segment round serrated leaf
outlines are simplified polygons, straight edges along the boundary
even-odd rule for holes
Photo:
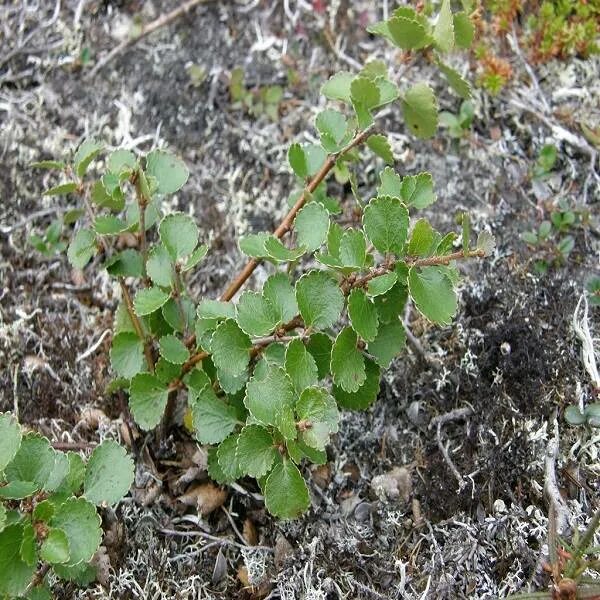
[[[50,529],[47,536],[43,542],[40,551],[40,556],[42,560],[52,564],[67,563],[70,558],[68,539],[64,531],[60,529]]]
[[[62,530],[67,536],[70,557],[67,564],[73,565],[90,560],[100,545],[102,537],[101,520],[94,505],[83,498],[70,498],[57,508],[50,522],[51,527]]]
[[[158,425],[162,417],[167,403],[168,395],[168,391],[167,386],[160,381],[156,376],[148,373],[139,373],[131,381],[129,403],[132,414],[136,423],[146,430],[151,429]]]
[[[294,290],[290,282],[289,276],[285,273],[278,273],[268,278],[263,287],[263,296],[270,301],[274,308],[278,316],[279,321],[283,322],[287,322],[294,318],[299,312]]]
[[[190,356],[190,352],[182,341],[174,335],[168,334],[169,335],[162,336],[159,341],[159,351],[161,356],[170,363],[179,365],[182,364],[188,360]]]
[[[409,128],[414,135],[420,138],[429,138],[434,136],[436,132],[438,123],[438,112],[437,101],[431,88],[426,83],[418,83],[409,88],[401,102],[404,118]]]
[[[158,184],[157,192],[160,194],[169,194],[174,193],[180,189],[187,181],[189,176],[189,172],[183,161],[170,153],[160,150],[156,150],[149,153],[146,158],[146,173],[155,178]]]
[[[407,208],[398,198],[383,195],[372,200],[365,209],[363,216],[363,225],[367,235],[377,250],[383,253],[392,252],[398,254],[402,254],[404,244],[407,238],[409,216]]]
[[[358,390],[364,382],[366,377],[365,368],[365,363],[363,355],[357,347],[358,338],[353,329],[349,327],[345,327],[338,335],[332,347],[331,362],[331,370],[334,382],[348,392],[354,392]]]
[[[138,290],[134,298],[134,308],[137,315],[142,316],[148,315],[154,312],[163,306],[170,299],[170,294],[157,287],[152,287],[150,288]]]
[[[306,348],[301,339],[294,339],[288,343],[285,355],[285,369],[291,378],[297,392],[299,393],[306,387],[316,384],[318,380],[318,370],[315,360]]]
[[[401,196],[406,205],[421,209],[426,207],[435,202],[437,198],[434,192],[433,185],[433,180],[430,173],[425,172],[412,176],[407,176],[402,179],[401,186]]]
[[[123,276],[126,277],[141,277],[143,269],[143,261],[141,253],[132,249],[128,249],[111,256],[104,264],[104,266],[109,274],[115,277]]]
[[[267,335],[274,330],[279,321],[278,314],[271,302],[259,292],[245,291],[240,297],[237,307],[237,321],[241,329],[249,335],[258,337]]]
[[[4,470],[7,465],[11,462],[17,453],[21,442],[22,436],[20,427],[15,417],[10,413],[0,413],[0,473]]]
[[[334,75],[326,82],[322,85],[321,93],[330,100],[339,100],[347,103],[351,103],[351,85],[354,75],[349,72],[339,72]]]
[[[428,37],[423,25],[415,19],[405,16],[398,15],[393,17],[386,22],[390,38],[396,46],[406,50],[422,48],[428,41]]]
[[[242,429],[238,439],[236,454],[238,463],[243,473],[256,478],[262,477],[268,472],[278,455],[277,449],[275,448],[273,436],[264,427],[257,425],[248,425]]]
[[[235,408],[227,404],[221,399],[217,397],[213,389],[210,385],[205,385],[201,390],[188,399],[191,407],[194,431],[199,442],[205,444],[213,444],[221,442],[232,433],[238,423]]]
[[[310,498],[306,484],[300,472],[291,460],[284,458],[281,462],[277,463],[267,478],[264,486],[265,506],[270,513],[279,518],[286,519],[295,519],[310,507]]]
[[[30,565],[21,559],[20,550],[23,539],[23,524],[16,523],[5,527],[0,533],[0,594],[5,594],[11,597],[17,597],[24,593],[35,572],[36,564]]]
[[[252,346],[250,339],[247,334],[243,332],[233,319],[227,319],[216,328],[211,341],[212,359],[216,367],[221,371],[235,377],[241,375],[247,368],[250,358],[250,350]]]
[[[108,170],[113,173],[118,174],[124,171],[133,170],[136,166],[136,160],[135,156],[131,151],[123,149],[119,149],[109,154],[107,162]]]
[[[84,481],[84,495],[89,501],[98,506],[116,504],[129,490],[133,482],[134,474],[134,467],[132,459],[128,455],[124,448],[114,441],[106,440],[94,449],[87,463]]]
[[[196,224],[191,217],[180,212],[171,214],[164,217],[159,226],[159,235],[162,242],[168,251],[173,260],[175,260],[191,254],[194,250],[198,242],[199,232]]]
[[[404,349],[406,342],[406,332],[401,322],[397,319],[388,323],[381,327],[375,339],[369,342],[368,347],[368,351],[382,368],[387,368],[393,359]]]
[[[171,256],[166,248],[163,244],[158,244],[152,248],[148,254],[147,264],[146,265],[147,273],[155,285],[162,287],[171,287],[173,278],[173,268]]]
[[[322,332],[316,332],[310,336],[307,346],[307,350],[309,351],[315,360],[318,371],[318,378],[322,379],[328,375],[330,371],[331,351],[333,342],[329,336]]]
[[[67,257],[72,266],[79,269],[83,269],[96,252],[96,236],[94,232],[88,229],[80,229],[73,238],[67,250]]]
[[[111,366],[117,375],[129,379],[142,370],[144,366],[144,358],[143,343],[135,332],[121,332],[113,337],[110,352]]]
[[[368,294],[372,296],[379,296],[386,293],[397,283],[398,276],[394,271],[375,277],[368,282],[367,286]]]
[[[433,34],[436,46],[443,52],[448,52],[454,48],[454,24],[453,17],[450,6],[450,0],[443,0],[434,29]]]
[[[5,468],[4,473],[7,481],[31,482],[36,484],[39,488],[43,488],[46,484],[55,466],[55,452],[46,438],[38,434],[32,433],[28,433],[22,437],[22,440],[18,450],[13,459]]]
[[[228,483],[234,481],[243,475],[241,467],[237,459],[237,445],[239,434],[232,434],[220,443],[216,452],[219,469]]]
[[[366,378],[362,386],[355,392],[347,392],[340,387],[334,384],[332,392],[339,406],[349,409],[356,410],[366,410],[377,398],[380,385],[380,376],[381,372],[379,367],[374,361],[369,358],[365,358],[365,364]]]
[[[315,251],[323,244],[327,236],[329,225],[329,214],[327,210],[322,204],[313,201],[305,205],[298,213],[294,222],[294,230],[296,231],[298,244],[305,247],[308,251]]]
[[[466,12],[461,11],[454,14],[453,20],[455,39],[456,45],[460,48],[468,49],[471,45],[473,40],[475,31],[474,26]]]
[[[326,151],[332,153],[339,151],[347,138],[348,128],[348,124],[344,115],[338,111],[330,109],[326,109],[318,114],[315,123],[320,135],[321,142]]]
[[[316,387],[309,387],[304,389],[296,405],[296,414],[301,426],[301,439],[310,447],[323,450],[328,442],[330,434],[338,432],[339,414],[335,400],[326,389]]]
[[[344,298],[336,281],[326,273],[322,271],[313,270],[302,276],[296,283],[296,298],[300,313],[306,325],[323,329],[331,326],[337,321],[344,306]]]
[[[99,153],[103,149],[103,145],[91,137],[83,141],[75,153],[73,160],[76,173],[80,178],[84,176],[90,163]]]
[[[361,338],[367,341],[372,341],[377,335],[379,323],[377,310],[372,301],[368,298],[363,290],[359,289],[353,289],[348,299],[348,312],[352,327]]]
[[[410,294],[417,308],[431,321],[442,324],[448,324],[456,312],[457,306],[457,300],[453,285],[445,267],[428,266],[422,268],[412,267],[409,272],[408,281]]]
[[[394,164],[394,158],[390,144],[386,136],[381,134],[370,135],[367,141],[367,146],[378,156],[383,159],[386,164]]]
[[[344,231],[340,240],[339,251],[339,257],[342,264],[346,267],[358,268],[359,269],[363,267],[365,263],[367,254],[367,246],[365,236],[361,230],[348,229]]]

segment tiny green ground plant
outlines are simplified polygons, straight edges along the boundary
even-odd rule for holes
[[[458,113],[453,113],[449,111],[440,111],[440,124],[447,129],[451,138],[458,140],[467,137],[475,116],[473,104],[470,100],[464,100],[461,104]]]
[[[412,216],[437,201],[431,174],[399,175],[392,167],[395,159],[387,136],[374,128],[378,110],[399,101],[407,129],[419,138],[431,138],[440,122],[435,92],[424,81],[402,89],[390,79],[385,64],[375,60],[356,73],[338,72],[323,85],[321,94],[336,104],[315,116],[319,143],[291,143],[287,158],[297,183],[287,215],[273,233],[254,233],[240,238],[238,247],[249,259],[219,299],[194,300],[186,289],[187,276],[209,252],[192,217],[182,212],[164,214],[162,199],[182,189],[188,178],[188,169],[177,156],[157,149],[140,158],[124,148],[108,153],[102,164],[103,145],[95,140],[85,140],[69,161],[54,164],[68,179],[47,192],[80,195],[88,217],[79,224],[66,253],[73,267],[100,266],[120,285],[122,300],[115,315],[110,357],[116,378],[110,387],[127,391],[132,418],[141,429],[165,431],[172,427],[177,403],[186,402],[185,424],[198,442],[209,445],[208,472],[217,483],[229,483],[246,476],[256,478],[270,513],[284,519],[296,518],[310,507],[309,491],[301,472],[302,462],[324,464],[329,438],[338,431],[341,409],[366,410],[377,398],[381,373],[405,347],[406,335],[402,317],[408,297],[426,318],[441,325],[449,324],[457,309],[458,260],[488,257],[494,250],[493,236],[483,231],[473,244],[467,219],[463,220],[462,234],[437,232],[426,219]],[[397,8],[389,19],[369,29],[405,51],[428,53],[453,89],[463,98],[470,97],[470,85],[442,59],[445,53],[468,46],[474,32],[465,12],[452,13],[447,0],[433,20],[407,7]],[[331,173],[350,181],[359,205],[360,221],[353,227],[342,227],[336,220],[341,204],[328,193],[327,178]],[[363,147],[386,166],[380,170],[376,192],[365,202],[355,184]],[[260,290],[244,290],[236,302],[232,301],[260,263],[271,265],[271,273]],[[124,233],[136,235],[138,246],[118,251],[116,241]],[[95,178],[87,172],[93,160],[102,165]]]
[[[128,491],[133,481],[133,462],[120,445],[112,441],[106,441],[95,447],[88,460],[84,461],[78,453],[56,451],[46,438],[36,433],[24,432],[11,414],[0,412],[0,598],[24,597],[34,599],[51,598],[45,575],[51,570],[59,578],[84,584],[94,580],[96,576],[94,567],[89,564],[102,541],[101,519],[97,508],[116,504]]]

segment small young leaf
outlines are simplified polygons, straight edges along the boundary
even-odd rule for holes
[[[173,330],[182,333],[188,330],[193,326],[195,314],[193,302],[186,296],[181,295],[179,304],[174,298],[170,298],[161,308],[161,313],[164,320]]]
[[[80,455],[71,451],[66,454],[69,464],[69,471],[59,487],[55,491],[60,494],[75,495],[79,493],[83,484],[85,469],[85,465],[83,460]]]
[[[417,83],[408,90],[402,100],[402,108],[405,120],[409,128],[414,135],[420,138],[429,138],[434,136],[437,129],[438,121],[438,113],[437,102],[434,94],[430,87],[424,83]]]
[[[287,262],[294,261],[301,257],[306,252],[306,248],[301,247],[293,249],[289,249],[277,238],[273,236],[269,236],[264,242],[264,246],[267,252],[267,256],[276,262]]]
[[[406,342],[406,333],[403,326],[399,320],[395,319],[379,329],[377,337],[368,343],[368,351],[382,368],[388,368],[392,360],[404,349]]]
[[[61,170],[65,169],[66,165],[63,161],[47,160],[43,160],[41,161],[34,162],[29,165],[32,168],[36,168],[52,170]]]
[[[455,39],[456,46],[460,48],[467,49],[471,47],[475,32],[474,26],[469,17],[464,11],[454,13],[453,20]]]
[[[131,381],[129,403],[132,414],[136,423],[146,430],[152,429],[159,424],[164,412],[167,402],[169,392],[167,386],[160,381],[156,376],[148,373],[139,373]]]
[[[262,232],[255,234],[250,234],[239,238],[239,249],[245,254],[250,257],[257,258],[263,258],[269,255],[268,254],[265,245],[266,240],[270,238],[270,234]]]
[[[67,253],[68,260],[74,268],[83,269],[96,252],[96,236],[94,232],[88,229],[80,229],[73,238],[69,246]]]
[[[152,287],[150,288],[138,290],[134,298],[134,308],[137,315],[142,316],[149,315],[163,306],[170,299],[170,294],[157,287]]]
[[[348,312],[352,327],[361,338],[367,341],[373,341],[377,335],[379,323],[377,310],[372,301],[368,298],[363,290],[359,289],[353,289],[348,300]]]
[[[44,195],[52,196],[59,195],[66,195],[75,192],[78,188],[78,184],[74,182],[66,182],[55,186],[45,191]]]
[[[434,28],[433,35],[436,45],[442,52],[448,52],[452,50],[454,46],[454,24],[453,17],[450,6],[450,0],[443,0],[438,18]]]
[[[367,140],[367,145],[375,154],[383,159],[386,164],[394,164],[394,158],[390,144],[386,136],[382,134],[377,134],[375,135],[371,135]]]
[[[208,444],[220,443],[233,432],[238,423],[235,408],[227,404],[221,399],[217,397],[213,389],[210,385],[206,385],[195,397],[191,402],[191,406],[194,430],[199,443]]]
[[[73,160],[75,171],[80,179],[84,176],[90,163],[99,153],[103,149],[103,145],[95,140],[90,138],[83,141],[74,155]]]
[[[317,250],[324,242],[327,236],[330,222],[328,210],[322,204],[313,201],[305,205],[298,213],[294,221],[294,229],[297,235],[297,241],[299,245],[304,247],[311,252]]]
[[[328,442],[330,434],[338,432],[339,414],[335,400],[325,389],[317,387],[307,387],[302,393],[296,405],[296,413],[300,423],[301,439],[310,447],[323,450]]]
[[[212,337],[211,346],[213,362],[218,369],[234,377],[241,375],[245,370],[250,360],[250,350],[252,345],[249,336],[241,330],[235,321],[231,319],[227,319],[220,324],[216,329]]]
[[[460,96],[465,99],[469,99],[471,96],[471,86],[457,71],[444,63],[439,59],[436,64],[443,73],[452,89]]]
[[[353,329],[349,327],[345,327],[338,335],[332,347],[331,362],[331,370],[333,377],[334,383],[343,389],[348,392],[355,392],[361,387],[366,378],[364,357],[357,346],[358,339],[356,334]]]
[[[220,443],[217,449],[217,456],[219,468],[221,472],[225,477],[227,482],[231,482],[234,481],[243,475],[243,472],[237,458],[237,445],[239,434],[232,434]]]
[[[351,94],[352,102],[358,121],[358,125],[360,129],[365,129],[373,123],[373,119],[371,115],[371,110],[379,104],[380,98],[380,94],[378,86],[368,77],[359,75],[351,82]]]
[[[396,284],[398,278],[397,273],[393,271],[379,276],[375,277],[368,282],[367,291],[370,296],[379,296],[386,293]]]
[[[407,176],[402,179],[401,188],[401,197],[408,207],[413,206],[418,209],[422,209],[434,203],[437,199],[433,187],[433,180],[430,173],[423,172],[413,176]]]
[[[266,429],[258,425],[248,425],[242,429],[237,442],[236,458],[244,474],[257,478],[263,477],[267,473],[278,456],[273,437]]]
[[[136,167],[137,162],[135,156],[131,151],[123,149],[118,149],[110,154],[107,161],[108,170],[112,173],[119,175],[123,172],[128,171],[133,171]]]
[[[306,484],[300,472],[293,462],[284,457],[282,462],[278,462],[268,476],[264,487],[265,505],[268,511],[275,516],[282,519],[292,519],[301,515],[310,505],[310,498]]]
[[[111,440],[106,440],[94,449],[87,463],[84,481],[84,494],[87,500],[98,506],[115,505],[129,490],[134,480],[134,464],[123,447]]]
[[[318,372],[318,378],[322,379],[328,375],[330,371],[331,353],[333,342],[327,334],[320,332],[316,332],[310,336],[307,346],[307,349],[313,357],[317,366]]]
[[[66,534],[70,556],[68,564],[73,565],[83,562],[88,562],[99,547],[102,539],[101,520],[94,505],[83,498],[70,498],[57,508],[50,522],[51,527],[62,531]]]
[[[302,179],[307,179],[309,172],[306,155],[301,145],[297,143],[292,143],[288,151],[288,160],[293,171],[296,175]]]
[[[143,369],[145,363],[143,347],[143,343],[135,332],[121,332],[114,336],[111,344],[110,355],[111,365],[116,374],[129,380]]]
[[[297,393],[301,393],[303,389],[317,383],[318,379],[318,370],[315,360],[306,348],[303,342],[299,338],[289,342],[285,355],[285,369],[291,378]]]
[[[436,232],[426,219],[419,219],[415,224],[412,231],[408,246],[408,254],[414,256],[427,257],[434,253],[441,238],[440,234]]]
[[[330,109],[326,109],[318,114],[316,120],[316,126],[320,134],[321,142],[325,150],[330,153],[338,152],[348,140],[348,123],[344,115],[338,111]]]
[[[272,332],[278,324],[279,320],[277,312],[272,303],[259,292],[245,291],[240,297],[237,307],[237,321],[241,329],[250,336],[265,336]]]
[[[188,258],[185,264],[182,269],[182,272],[186,272],[190,270],[200,263],[206,255],[208,251],[208,244],[200,244],[192,253]]]
[[[401,16],[394,16],[386,22],[389,38],[396,46],[405,50],[419,49],[428,44],[430,39],[423,25],[416,20],[412,18]]]
[[[11,462],[17,453],[21,443],[22,438],[21,429],[15,417],[10,413],[0,413],[0,473],[4,471],[5,467]]]
[[[351,85],[354,78],[354,74],[347,72],[338,72],[329,79],[321,88],[321,93],[330,100],[339,100],[347,103],[351,103]]]
[[[199,233],[197,225],[192,218],[180,212],[168,215],[164,217],[159,226],[159,237],[174,261],[190,254],[194,251],[198,242]]]
[[[337,321],[344,305],[344,298],[336,281],[323,271],[312,270],[301,277],[296,284],[296,298],[300,312],[306,326],[310,326],[323,329],[330,327]]]
[[[148,257],[146,265],[147,273],[150,278],[156,286],[165,287],[171,287],[173,279],[173,266],[171,256],[166,248],[163,244],[159,244],[151,248]]]
[[[60,529],[50,529],[47,536],[43,542],[40,551],[40,556],[42,560],[52,564],[64,563],[68,562],[70,558],[68,542],[68,539],[65,533]]]
[[[408,211],[398,198],[384,196],[373,199],[365,209],[363,216],[363,225],[366,233],[376,249],[383,253],[391,252],[401,254],[407,237],[408,227]]]
[[[453,285],[446,268],[435,266],[422,267],[424,268],[411,267],[408,278],[409,292],[417,308],[431,321],[442,324],[448,324],[455,313],[457,308],[457,300]]]
[[[355,392],[347,392],[340,387],[335,385],[333,387],[333,394],[339,406],[354,410],[366,410],[377,398],[380,385],[380,369],[374,361],[365,357],[365,364],[366,378],[362,386]]]
[[[186,362],[190,357],[190,352],[182,341],[174,335],[170,334],[161,337],[159,341],[159,350],[160,354],[164,359],[173,364],[180,365]]]
[[[377,196],[390,196],[403,199],[406,201],[401,195],[401,187],[402,181],[399,175],[390,167],[386,167],[380,173],[380,178],[381,184],[377,189]]]
[[[115,235],[125,231],[128,227],[127,223],[121,219],[112,215],[96,217],[94,224],[94,229],[98,235]]]
[[[162,194],[171,194],[177,192],[187,181],[189,176],[189,172],[183,161],[170,153],[160,150],[156,150],[149,153],[146,158],[146,173],[155,178],[158,184],[157,193]]]
[[[104,264],[104,266],[110,275],[116,277],[141,277],[143,268],[143,260],[140,252],[132,249],[126,249],[111,256]]]
[[[277,273],[268,278],[263,287],[263,295],[272,305],[276,313],[279,322],[287,322],[294,318],[299,312],[294,290],[290,282],[288,274],[282,273]]]
[[[347,229],[344,232],[340,241],[339,252],[339,258],[343,266],[347,267],[360,269],[364,266],[366,259],[366,254],[367,246],[365,236],[361,230]]]

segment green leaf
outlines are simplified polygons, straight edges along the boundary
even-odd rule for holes
[[[436,132],[438,123],[438,113],[437,102],[434,94],[430,87],[424,83],[417,83],[408,90],[401,102],[404,118],[409,128],[414,135],[420,138],[429,138],[434,136]]]
[[[321,88],[321,93],[327,98],[331,100],[339,100],[347,103],[351,103],[351,85],[354,78],[354,74],[347,72],[338,72],[329,79]]]
[[[264,487],[265,505],[268,511],[275,516],[282,519],[295,519],[310,507],[310,499],[307,486],[300,472],[293,462],[284,457],[282,462],[278,462],[268,476]]]
[[[44,192],[44,195],[52,196],[59,195],[66,195],[75,192],[78,188],[78,184],[74,182],[66,182],[61,184],[54,186]]]
[[[217,456],[219,468],[221,472],[225,477],[227,482],[231,482],[234,481],[243,475],[243,472],[237,458],[237,445],[239,434],[233,434],[226,438],[217,448]]]
[[[288,274],[283,273],[277,273],[268,278],[263,287],[263,295],[272,305],[280,322],[287,322],[294,318],[299,312],[294,290],[290,282]]]
[[[388,368],[391,362],[404,348],[406,344],[406,332],[401,322],[397,318],[379,329],[377,337],[368,343],[368,351],[382,368]]]
[[[211,340],[212,359],[216,367],[220,370],[234,377],[241,375],[246,369],[250,360],[250,350],[252,346],[250,339],[247,334],[242,331],[234,320],[226,319],[216,329]]]
[[[153,287],[139,290],[135,295],[133,304],[135,311],[138,316],[142,316],[149,315],[163,306],[170,299],[170,294],[157,287]]]
[[[335,400],[325,389],[317,387],[307,387],[302,393],[296,405],[296,413],[300,423],[301,439],[310,447],[323,450],[328,442],[331,434],[338,431],[339,414]]]
[[[117,277],[121,276],[126,277],[141,277],[143,268],[143,260],[140,252],[132,249],[127,249],[125,250],[114,254],[104,263],[104,267],[111,276]]]
[[[189,172],[183,161],[170,153],[160,150],[156,150],[149,153],[146,158],[146,173],[155,178],[158,183],[157,193],[162,194],[171,194],[177,192],[187,181],[189,176]]]
[[[294,173],[302,179],[306,179],[309,174],[307,158],[303,149],[299,143],[292,143],[288,151],[288,161]]]
[[[57,576],[63,580],[72,581],[81,586],[86,586],[95,581],[97,576],[96,569],[93,565],[84,562],[76,565],[54,564],[52,569]]]
[[[304,247],[311,252],[317,250],[324,242],[327,236],[329,225],[329,214],[327,210],[322,204],[313,201],[305,205],[298,213],[294,221],[294,229],[297,235],[297,241],[299,245]]]
[[[11,597],[17,597],[24,593],[35,572],[36,564],[29,565],[21,559],[20,553],[20,549],[23,538],[23,532],[24,528],[21,523],[16,523],[8,526],[0,533],[0,594],[5,594]]]
[[[415,224],[412,231],[408,246],[408,255],[424,257],[430,256],[434,253],[441,238],[440,234],[434,230],[427,220],[423,219],[419,219]]]
[[[40,554],[41,559],[52,564],[65,563],[69,561],[70,557],[68,541],[67,535],[60,529],[50,529],[48,535],[43,542],[41,547]]]
[[[437,60],[436,64],[441,71],[443,73],[452,89],[460,96],[465,99],[469,99],[471,96],[471,87],[469,83],[454,69],[445,64],[441,60]]]
[[[428,266],[423,268],[411,267],[408,275],[409,292],[417,308],[431,321],[442,324],[448,324],[455,313],[457,308],[457,299],[452,282],[445,267],[433,266]]]
[[[11,499],[16,500],[28,497],[32,495],[41,488],[39,485],[33,482],[27,481],[12,481],[3,486],[0,486],[0,498],[11,500]]]
[[[332,153],[338,152],[349,140],[349,133],[348,123],[344,115],[338,111],[330,109],[326,109],[318,114],[316,120],[316,126],[319,132],[322,145],[327,152]]]
[[[142,341],[134,332],[121,332],[114,336],[111,344],[110,355],[111,365],[116,374],[129,380],[143,369],[145,365],[144,352],[144,346]]]
[[[296,400],[296,396],[292,380],[285,370],[280,367],[268,365],[265,376],[259,379],[255,374],[246,385],[246,393],[244,404],[252,416],[262,425],[271,425],[276,427],[286,439],[295,439],[296,431],[293,413],[293,408]]]
[[[73,158],[74,167],[78,177],[82,178],[85,174],[91,161],[96,157],[103,148],[103,145],[94,139],[90,138],[83,141],[76,152]]]
[[[236,315],[235,306],[230,302],[221,301],[208,299],[200,300],[197,311],[198,317],[205,319],[212,319],[216,320],[227,319],[234,319]]]
[[[113,173],[118,175],[126,171],[133,171],[137,165],[136,157],[131,151],[123,149],[118,149],[110,154],[107,161],[108,170]]]
[[[94,232],[88,229],[81,229],[77,231],[70,244],[67,253],[68,260],[74,268],[83,269],[96,252],[96,236]]]
[[[365,76],[358,76],[352,82],[350,87],[352,103],[358,120],[358,125],[360,129],[365,129],[373,123],[373,119],[371,115],[371,110],[380,104],[380,94],[378,86],[372,80]]]
[[[365,368],[365,363],[363,355],[357,346],[358,340],[356,332],[351,327],[345,327],[339,333],[332,347],[331,360],[331,370],[333,377],[334,383],[346,391],[351,392],[357,391],[364,382],[366,377]]]
[[[433,180],[430,173],[425,172],[412,176],[407,176],[402,179],[401,192],[401,197],[408,207],[413,206],[418,209],[424,208],[434,203],[437,199],[433,187]]]
[[[38,434],[33,433],[29,433],[22,436],[21,443],[12,461],[5,467],[4,472],[7,481],[34,482],[38,488],[45,488],[55,466],[55,452],[46,438]]]
[[[240,297],[237,307],[237,321],[241,329],[250,336],[265,336],[274,330],[279,322],[278,314],[272,303],[259,292],[245,291]]]
[[[94,449],[87,463],[84,481],[84,494],[87,500],[98,506],[114,505],[129,491],[134,479],[134,465],[124,448],[114,441],[106,440]]]
[[[248,256],[255,258],[263,258],[268,256],[267,250],[265,248],[265,241],[270,238],[270,234],[260,232],[260,233],[243,236],[239,239],[239,247],[241,251]]]
[[[398,198],[387,196],[381,196],[370,201],[363,214],[363,225],[367,235],[377,250],[383,253],[392,252],[401,255],[407,237],[408,227],[408,211]]]
[[[333,385],[333,394],[339,406],[354,410],[366,410],[377,398],[380,385],[380,369],[374,361],[365,357],[365,364],[366,378],[362,386],[355,392],[347,392],[337,385]]]
[[[159,341],[159,351],[161,356],[166,360],[171,363],[179,365],[185,363],[190,357],[190,352],[182,341],[174,335],[168,334],[169,335],[162,336]]]
[[[193,326],[195,314],[195,308],[193,302],[186,296],[179,296],[181,307],[175,298],[170,298],[161,308],[162,316],[166,322],[172,329],[181,333],[188,330]]]
[[[342,266],[361,269],[364,265],[366,260],[366,254],[367,246],[365,237],[362,230],[347,229],[344,232],[340,241],[339,256]]]
[[[434,28],[433,35],[436,46],[443,52],[450,52],[454,47],[454,21],[450,6],[450,0],[443,0],[438,18]]]
[[[496,245],[495,239],[493,235],[487,231],[483,231],[479,233],[477,238],[476,245],[477,250],[483,251],[485,257],[491,256],[494,252]]]
[[[259,478],[267,474],[278,455],[273,437],[264,427],[257,425],[248,425],[242,429],[237,442],[236,456],[239,465],[243,473],[252,477]]]
[[[198,242],[199,233],[197,225],[191,217],[180,212],[168,215],[164,217],[159,226],[159,237],[171,256],[173,261],[189,255],[194,251]]]
[[[264,245],[267,252],[267,256],[271,259],[277,262],[286,262],[295,261],[305,253],[306,249],[303,247],[293,249],[289,249],[277,238],[271,235],[265,240]]]
[[[323,450],[318,450],[305,444],[302,440],[298,439],[299,440],[290,440],[286,442],[286,446],[289,456],[296,464],[300,464],[303,459],[307,458],[312,464],[323,465],[327,463],[327,453]]]
[[[58,494],[74,495],[78,494],[83,484],[85,472],[85,465],[82,458],[78,453],[69,451],[66,455],[69,463],[69,470],[67,474],[56,491]]]
[[[192,253],[188,258],[185,264],[182,269],[182,272],[186,272],[190,270],[199,264],[203,259],[206,255],[208,251],[208,244],[200,244]]]
[[[376,155],[380,157],[388,164],[394,164],[394,158],[390,144],[386,136],[382,134],[377,134],[375,135],[371,135],[367,140],[367,145]]]
[[[285,355],[285,369],[291,378],[297,393],[301,393],[303,389],[317,383],[318,379],[318,370],[315,360],[306,348],[301,339],[296,339],[289,342]]]
[[[152,429],[159,424],[163,415],[167,402],[169,392],[167,386],[160,381],[156,376],[148,373],[139,373],[131,381],[129,403],[132,414],[136,423],[146,430]]]
[[[128,227],[127,223],[118,217],[110,215],[96,217],[94,224],[94,229],[98,235],[115,235],[125,231]]]
[[[353,289],[348,300],[348,312],[352,327],[361,338],[367,341],[373,341],[377,335],[379,324],[377,309],[373,303],[366,295],[364,291],[360,289]]]
[[[423,25],[414,19],[402,16],[394,16],[386,22],[389,39],[397,46],[405,50],[419,49],[427,45],[430,39]]]
[[[191,406],[194,430],[198,441],[204,444],[211,444],[220,443],[232,433],[236,427],[238,423],[236,412],[234,407],[227,404],[221,399],[217,397],[213,389],[210,385],[206,385],[195,397],[191,402]]]
[[[207,471],[210,478],[221,485],[229,482],[227,477],[219,465],[217,452],[218,448],[216,447],[210,447],[208,450],[207,467]]]
[[[171,287],[173,280],[173,266],[171,257],[169,252],[163,244],[159,244],[151,248],[148,257],[146,267],[148,275],[156,286],[165,287]]]
[[[154,371],[156,376],[164,383],[168,384],[175,379],[178,379],[181,374],[182,369],[182,365],[169,362],[162,357],[159,357],[158,361],[156,362]]]
[[[296,284],[296,298],[301,316],[307,326],[323,329],[330,327],[338,320],[344,305],[344,297],[336,281],[323,271],[312,270],[301,277]]]
[[[83,498],[70,498],[58,507],[51,520],[50,527],[64,531],[66,535],[70,553],[69,564],[73,565],[90,560],[100,545],[102,539],[101,520],[94,505]]]
[[[31,523],[27,522],[24,525],[22,542],[20,548],[20,557],[27,565],[35,565],[37,561],[37,556],[34,531]]]
[[[61,452],[54,452],[54,456],[55,460],[53,468],[43,488],[48,491],[54,491],[60,486],[67,475],[70,467],[67,455]]]
[[[456,46],[460,48],[466,49],[470,48],[471,44],[472,44],[475,32],[474,26],[469,17],[464,11],[454,13],[453,20],[455,39]]]
[[[316,332],[311,335],[308,341],[307,348],[315,360],[318,371],[318,378],[322,379],[328,375],[330,371],[331,353],[333,342],[327,334],[320,332]]]
[[[16,455],[20,446],[22,438],[21,429],[15,417],[10,413],[0,413],[0,473],[2,473],[7,465],[11,462]]]
[[[381,184],[377,189],[377,196],[390,196],[398,198],[401,198],[401,183],[402,181],[399,175],[390,167],[386,167],[380,173],[380,178]]]
[[[368,282],[367,288],[369,296],[379,296],[386,293],[396,284],[398,276],[394,271],[375,277]]]
[[[47,160],[43,160],[34,162],[29,165],[32,168],[36,168],[52,170],[61,170],[65,169],[66,165],[63,161]]]

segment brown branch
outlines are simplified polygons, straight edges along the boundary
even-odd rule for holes
[[[107,53],[89,72],[86,76],[86,79],[91,79],[103,68],[119,54],[145,37],[162,27],[168,25],[187,12],[199,4],[209,1],[207,0],[189,0],[170,12],[162,15],[153,21],[141,27],[141,31],[135,35],[123,41]]]
[[[63,451],[74,450],[85,450],[90,449],[96,447],[97,444],[90,442],[52,442],[52,447],[57,450]]]

